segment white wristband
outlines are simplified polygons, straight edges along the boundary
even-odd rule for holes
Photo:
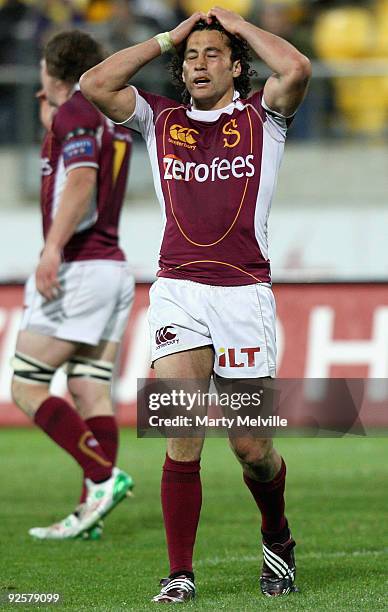
[[[157,34],[154,38],[159,44],[161,51],[162,54],[171,50],[174,49],[174,44],[172,40],[169,32],[165,32],[163,33]]]

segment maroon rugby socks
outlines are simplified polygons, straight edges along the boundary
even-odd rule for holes
[[[88,429],[93,432],[108,460],[112,463],[113,467],[116,463],[117,453],[118,449],[119,435],[117,423],[115,416],[100,416],[89,418],[84,421]]]
[[[98,416],[87,419],[84,421],[86,425],[92,432],[99,443],[108,460],[115,466],[117,457],[119,438],[118,426],[114,416]],[[80,504],[86,501],[87,491],[85,481],[83,481],[81,496],[79,502]]]
[[[161,498],[170,564],[170,576],[182,574],[192,575],[192,563],[193,551],[202,502],[202,489],[200,477],[200,461],[183,462],[172,460],[167,454],[163,469],[161,487]]]
[[[96,482],[101,482],[111,477],[112,463],[108,458],[90,429],[67,401],[59,397],[51,396],[44,401],[36,412],[34,420],[37,425],[48,434],[48,436],[72,456],[79,464],[84,472],[84,477]]]
[[[259,482],[252,479],[245,474],[243,474],[244,481],[250,490],[261,513],[262,517],[262,531],[268,543],[286,540],[289,536],[287,521],[284,513],[285,507],[284,497],[286,473],[286,466],[283,458],[281,467],[274,479],[268,482]]]

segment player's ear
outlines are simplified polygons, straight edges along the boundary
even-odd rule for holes
[[[183,83],[186,83],[183,69],[182,71],[182,79]]]
[[[236,78],[240,76],[242,71],[241,64],[240,60],[237,60],[233,62],[232,66],[232,70],[233,78]]]

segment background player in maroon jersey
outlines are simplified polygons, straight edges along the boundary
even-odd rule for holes
[[[132,488],[132,478],[115,466],[118,444],[118,432],[111,400],[111,382],[114,363],[133,299],[134,282],[124,255],[118,244],[118,222],[124,198],[132,140],[129,131],[117,127],[100,113],[84,98],[77,84],[81,73],[103,59],[102,49],[88,34],[77,31],[59,33],[48,42],[41,65],[42,89],[39,93],[42,121],[47,131],[42,148],[41,208],[45,243],[35,274],[28,279],[25,292],[25,308],[14,357],[13,398],[20,408],[59,445],[75,458],[83,470],[84,486],[78,509],[60,522],[48,527],[30,529],[30,535],[42,539],[63,539],[84,536],[97,537],[101,520]],[[49,386],[55,370],[66,363],[69,390],[73,398],[77,411],[64,399],[51,395]]]
[[[161,248],[159,278],[150,291],[150,318],[153,358],[157,375],[162,378],[194,378],[205,381],[205,390],[213,370],[220,384],[223,379],[244,378],[254,380],[275,375],[275,313],[267,246],[267,221],[289,122],[304,97],[311,73],[310,62],[289,43],[248,23],[237,14],[215,7],[206,15],[197,12],[172,31],[115,54],[82,76],[81,87],[87,97],[112,119],[139,130],[148,145],[157,194],[165,217],[165,230]],[[200,461],[202,439],[168,439],[162,482],[162,503],[170,563],[170,575],[153,601],[164,603],[182,602],[195,596],[192,556],[201,505]],[[261,511],[264,561],[261,577],[261,591],[268,596],[284,595],[295,589],[294,544],[284,512],[285,464],[270,440],[251,435],[230,440],[243,469],[244,480]],[[161,53],[176,47],[178,51],[173,61],[174,76],[183,91],[185,105],[126,85],[136,71]],[[263,90],[249,97],[248,45],[273,70]]]

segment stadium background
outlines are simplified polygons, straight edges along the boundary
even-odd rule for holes
[[[313,60],[313,76],[310,92],[291,129],[270,219],[270,253],[279,313],[279,375],[286,377],[311,377],[332,376],[388,378],[388,351],[387,146],[388,124],[388,0],[375,0],[354,2],[322,0],[219,0],[217,4],[236,9],[255,23],[292,41]],[[0,223],[1,233],[0,284],[0,429],[6,470],[4,512],[9,521],[3,542],[9,537],[9,555],[13,546],[11,524],[25,533],[33,521],[50,522],[68,508],[74,468],[58,451],[54,458],[67,489],[62,495],[56,493],[48,474],[55,450],[40,432],[4,429],[8,425],[25,425],[28,421],[11,404],[9,390],[10,366],[22,305],[22,283],[33,270],[42,244],[39,211],[39,143],[42,136],[34,94],[38,86],[38,63],[42,46],[52,32],[75,26],[92,32],[111,52],[170,28],[186,14],[214,3],[203,0],[0,0]],[[326,516],[334,556],[324,562],[326,581],[316,584],[321,570],[319,536],[312,530],[313,519],[306,520],[294,510],[295,527],[310,547],[303,563],[308,566],[307,583],[315,581],[316,592],[322,589],[322,603],[312,597],[299,608],[289,603],[287,609],[330,609],[324,585],[334,586],[332,605],[339,609],[385,609],[383,591],[388,584],[370,569],[377,558],[382,575],[388,549],[379,549],[381,532],[377,516],[387,509],[382,497],[384,447],[382,441],[370,439],[362,445],[360,441],[300,441],[297,447],[284,443],[291,467],[291,504],[307,504],[318,519],[329,495],[340,495],[331,508],[344,527],[338,525],[334,516]],[[115,391],[121,423],[134,423],[136,379],[149,374],[146,313],[148,288],[155,275],[161,221],[144,144],[135,135],[135,147],[121,228],[122,242],[139,283],[136,302],[126,334]],[[136,463],[151,491],[140,489],[139,503],[130,521],[139,521],[156,502],[159,473],[158,441],[135,441],[132,433],[123,433],[123,463]],[[64,558],[63,548],[32,550],[25,535],[19,537],[12,553],[19,572],[23,555],[33,554],[42,569],[29,576],[29,589],[47,589],[48,577],[60,580],[50,564]],[[219,500],[211,497],[213,488],[227,473],[237,480],[232,499],[222,498],[221,503],[240,512],[233,504],[238,485],[237,468],[224,455],[219,441],[213,441],[215,451],[208,450],[214,469],[208,477],[208,520],[219,524]],[[173,96],[163,56],[140,72],[135,81],[140,87]],[[132,567],[140,603],[143,574],[156,571],[156,562],[163,553],[163,537],[160,528],[147,537],[141,575]],[[246,604],[238,603],[231,589],[223,606],[218,595],[205,589],[209,609],[220,607],[236,610],[253,609],[254,595],[246,595]],[[84,584],[75,593],[74,609],[120,609],[122,601],[109,591],[110,606],[89,605],[90,588]],[[338,587],[338,576],[346,559],[348,577],[365,575],[372,582],[352,584],[354,601]],[[37,491],[47,491],[47,505],[21,481],[20,469],[34,475]],[[13,492],[16,485],[22,487],[30,514],[19,513],[12,524],[18,500]],[[119,546],[122,536],[118,522],[126,513],[120,508],[112,519],[113,544]],[[200,540],[198,553],[207,572],[222,571],[214,560],[206,564],[207,550]],[[80,572],[93,584],[87,565],[95,562],[90,551]],[[235,567],[240,553],[233,553],[235,579],[246,572],[242,554],[242,567]],[[152,535],[162,551],[154,558],[147,547]],[[63,392],[64,379],[60,372],[54,382],[54,392]],[[345,526],[350,516],[354,532],[350,542]],[[242,538],[235,543],[239,552],[244,532],[241,521],[235,519]],[[254,62],[261,79],[267,75],[266,67]],[[356,597],[358,585],[364,598],[360,608]],[[353,495],[355,486],[365,505]],[[78,580],[66,565],[71,580]],[[35,463],[33,472],[28,472],[30,461]],[[112,571],[111,581],[121,581]],[[318,466],[309,472],[308,462]],[[369,545],[365,559],[360,553]],[[204,526],[202,540],[209,537]]]

